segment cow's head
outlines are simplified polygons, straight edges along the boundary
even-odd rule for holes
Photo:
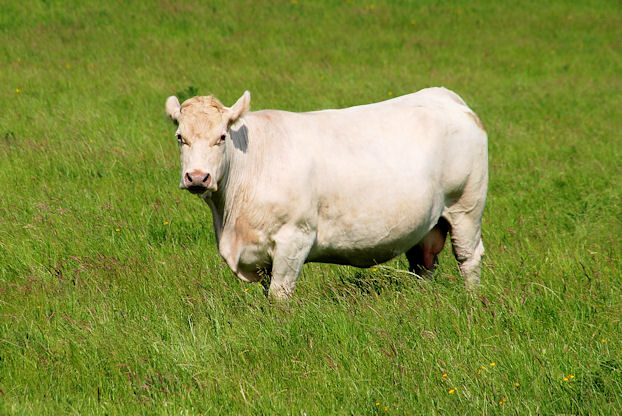
[[[229,128],[250,109],[250,94],[247,90],[231,108],[224,107],[214,96],[202,96],[189,99],[180,105],[179,100],[173,95],[166,100],[166,114],[179,126],[175,134],[179,144],[181,165],[181,180],[180,187],[196,194],[202,194],[208,191],[215,192],[218,188],[218,183],[222,178],[225,170],[223,162],[227,148],[226,143],[230,138]]]

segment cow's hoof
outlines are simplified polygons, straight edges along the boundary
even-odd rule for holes
[[[479,290],[481,286],[480,279],[479,277],[470,277],[465,280],[465,285],[466,289],[475,291]]]
[[[279,303],[288,303],[292,298],[292,292],[280,287],[276,288],[270,287],[268,291],[268,300],[272,302]]]

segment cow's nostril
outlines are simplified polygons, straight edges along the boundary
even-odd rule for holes
[[[185,178],[185,180],[187,184],[191,184],[193,182],[192,178],[189,173],[186,173]]]
[[[203,182],[206,185],[208,185],[210,180],[210,175],[209,173],[204,177]]]

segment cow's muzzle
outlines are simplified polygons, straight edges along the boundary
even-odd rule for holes
[[[212,181],[212,178],[210,174],[196,170],[185,173],[183,183],[185,188],[190,192],[194,194],[199,194],[203,193],[208,190],[209,185]]]

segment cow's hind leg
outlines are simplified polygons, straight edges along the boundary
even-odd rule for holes
[[[424,237],[419,243],[406,252],[406,256],[409,263],[409,271],[424,277],[431,278],[438,264],[438,255],[443,249],[449,225],[445,219],[441,217],[438,222]]]
[[[450,226],[450,234],[452,245],[454,255],[459,264],[461,274],[465,280],[467,288],[474,288],[478,287],[480,282],[481,262],[481,258],[484,252],[484,247],[481,238],[481,210],[474,210],[467,212],[453,212],[448,215]]]

